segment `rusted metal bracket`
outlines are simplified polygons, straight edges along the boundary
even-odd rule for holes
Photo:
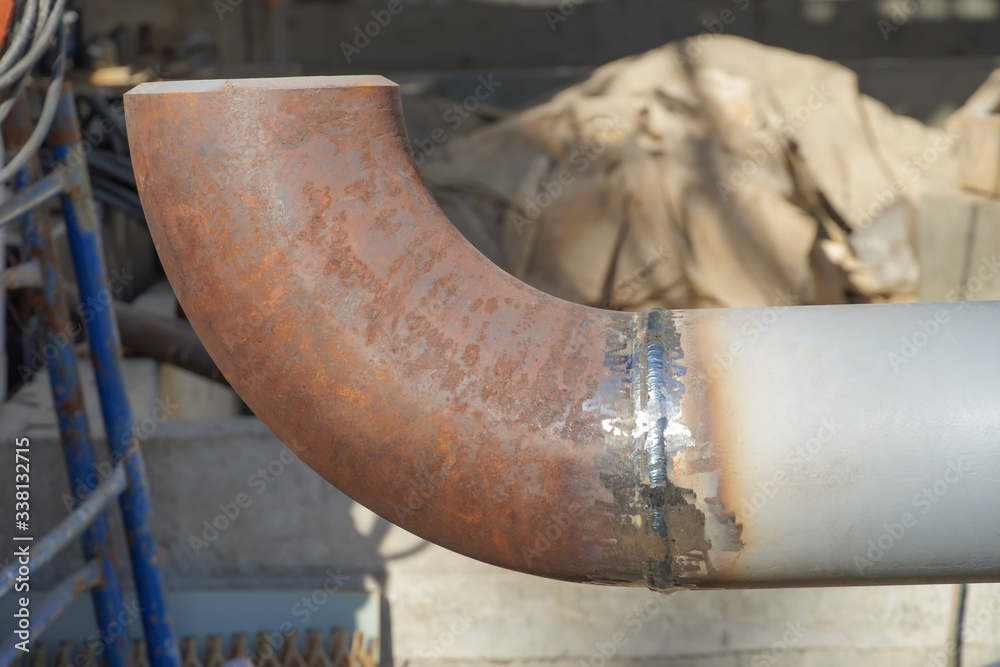
[[[422,184],[411,158],[396,85],[379,77],[320,77],[144,84],[126,95],[126,119],[139,192],[160,258],[186,313],[209,353],[249,406],[292,450],[333,484],[380,515],[437,544],[501,567],[572,581],[674,589],[1000,580],[1000,528],[993,509],[1000,491],[1000,353],[993,344],[1000,329],[1000,307],[993,304],[943,304],[622,313],[589,309],[542,294],[491,265],[450,225]],[[917,334],[922,336],[914,354],[896,348]]]

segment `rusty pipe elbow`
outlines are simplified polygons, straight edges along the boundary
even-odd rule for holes
[[[141,198],[163,266],[195,330],[235,390],[284,443],[334,485],[385,518],[437,544],[498,566],[565,580],[670,587],[680,572],[687,573],[703,544],[697,511],[691,511],[692,536],[663,538],[663,513],[650,506],[667,502],[667,487],[643,482],[623,416],[632,413],[629,366],[638,317],[592,309],[557,300],[515,280],[485,259],[450,225],[424,187],[413,164],[403,123],[397,86],[379,76],[142,84],[125,97],[130,146]],[[672,318],[656,314],[667,330]]]

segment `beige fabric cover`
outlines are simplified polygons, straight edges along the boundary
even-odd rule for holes
[[[909,118],[894,115],[881,104],[859,93],[855,74],[840,65],[734,37],[702,35],[604,66],[584,82],[563,91],[545,103],[455,137],[424,161],[421,172],[451,220],[488,256],[517,277],[551,294],[592,306],[631,310],[657,305],[665,307],[755,306],[910,299],[915,292],[918,272],[913,245],[915,200],[926,181],[950,177],[954,139]]]

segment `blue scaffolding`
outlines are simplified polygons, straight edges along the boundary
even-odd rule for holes
[[[46,220],[39,207],[49,200],[60,198],[81,306],[87,306],[84,326],[93,362],[113,472],[101,480],[89,431],[72,343],[46,346],[47,368],[76,509],[50,533],[37,540],[26,534],[13,537],[31,554],[0,572],[0,598],[12,591],[22,566],[34,573],[79,536],[82,542],[85,565],[60,583],[31,614],[30,636],[35,639],[77,595],[90,590],[108,667],[127,667],[129,634],[119,619],[123,616],[123,601],[105,513],[115,499],[119,499],[151,667],[180,667],[180,657],[164,602],[163,579],[150,526],[151,510],[144,465],[129,406],[121,361],[122,350],[104,267],[100,222],[96,213],[71,87],[63,82],[47,141],[56,166],[43,178],[35,155],[18,172],[15,184],[17,193],[0,207],[0,226],[18,222],[27,256],[22,264],[10,269],[5,283],[34,287],[43,323],[38,333],[43,346],[75,332]],[[22,92],[2,127],[8,151],[16,152],[28,145],[33,128],[26,99]],[[0,645],[0,667],[7,667],[24,654],[16,645],[22,640],[16,631]]]

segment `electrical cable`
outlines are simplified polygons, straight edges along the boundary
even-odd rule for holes
[[[21,57],[27,47],[28,41],[33,38],[37,31],[38,0],[28,0],[26,13],[13,29],[13,37],[8,48],[0,58],[0,71],[6,71],[14,60]]]
[[[9,88],[20,76],[24,74],[37,62],[48,47],[51,39],[62,24],[63,14],[66,0],[56,0],[55,5],[46,20],[41,34],[37,37],[25,56],[7,70],[0,72],[0,89]]]
[[[0,184],[13,178],[33,154],[38,150],[48,133],[54,119],[60,97],[64,72],[65,48],[65,27],[61,21],[61,8],[57,23],[58,31],[58,54],[53,65],[52,79],[47,89],[39,120],[26,143],[9,162],[0,169]],[[56,0],[62,4],[66,0]]]

